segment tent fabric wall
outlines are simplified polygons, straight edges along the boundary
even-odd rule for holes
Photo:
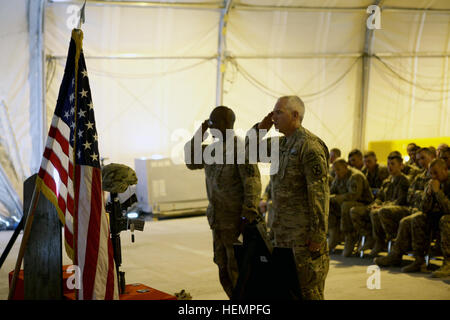
[[[87,3],[84,30],[84,49],[96,115],[100,154],[110,162],[118,162],[133,166],[135,158],[155,155],[180,156],[183,144],[213,109],[216,99],[217,63],[220,15],[224,5],[223,1],[172,1],[165,6],[129,6],[114,4]],[[305,127],[322,137],[330,148],[339,147],[345,155],[356,146],[360,125],[362,76],[367,14],[366,9],[375,0],[232,0],[225,33],[225,69],[223,103],[233,108],[237,116],[236,127],[241,134],[271,110],[278,96],[297,93],[306,103]],[[381,0],[381,28],[373,32],[367,105],[364,111],[365,118],[363,147],[376,140],[449,136],[449,68],[450,2],[446,0]],[[36,131],[30,118],[29,43],[26,0],[0,1],[1,8],[0,59],[0,96],[9,109],[0,108],[0,142],[3,147],[2,163],[12,163],[8,174],[9,183],[21,198],[21,181],[36,170],[33,164],[42,155],[33,155],[31,145]],[[82,3],[74,1],[46,2],[44,22],[47,127],[51,120],[61,81],[72,28],[77,22],[76,10]],[[8,198],[1,191],[0,202]],[[177,2],[185,5],[173,8]],[[198,3],[193,8],[188,3]],[[0,209],[6,211],[4,203]]]
[[[83,27],[84,35],[83,48],[87,63],[99,137],[99,151],[102,157],[108,158],[108,162],[122,163],[133,167],[135,158],[152,156],[156,154],[171,157],[173,153],[181,152],[180,144],[194,132],[196,120],[202,120],[209,116],[209,111],[215,100],[216,60],[219,11],[141,8],[89,7],[86,16],[87,22]],[[48,65],[51,73],[55,75],[49,86],[47,97],[48,119],[52,116],[57,97],[65,63],[65,51],[69,42],[71,30],[66,26],[68,17],[65,6],[61,5],[48,6],[46,17],[46,44],[47,54],[63,57]],[[131,59],[133,55],[144,55],[142,59]],[[90,59],[89,56],[104,56],[100,59]],[[109,58],[108,56],[123,57],[119,59]],[[189,21],[189,28],[185,25]]]
[[[23,0],[14,1],[0,0],[0,23],[0,68],[1,72],[0,79],[0,196],[0,218],[12,216],[20,218],[21,214],[22,188],[22,183],[30,174],[30,168],[32,160],[31,147],[32,140],[31,135],[31,127],[28,77],[29,73],[29,43],[27,17],[27,1]]]

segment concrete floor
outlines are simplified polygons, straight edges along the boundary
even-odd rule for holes
[[[173,294],[184,289],[191,294],[194,300],[214,300],[227,298],[220,285],[216,266],[213,262],[211,232],[204,216],[184,218],[156,221],[147,221],[144,232],[135,232],[135,243],[131,243],[131,236],[129,232],[121,233],[123,262],[121,270],[126,272],[126,283],[142,283],[162,291]],[[357,257],[343,258],[339,254],[331,255],[330,269],[326,282],[325,299],[341,300],[414,299],[437,300],[450,300],[450,278],[442,279],[432,279],[426,273],[406,274],[401,273],[399,268],[387,268],[381,270],[381,289],[368,290],[366,283],[370,276],[367,272],[367,267],[373,264],[370,258],[361,259]],[[0,299],[6,299],[8,294],[8,274],[14,267],[19,247],[20,236],[17,241],[0,272]],[[3,231],[0,235],[0,251],[2,253],[13,232]],[[432,268],[437,268],[442,262],[432,261]],[[64,264],[70,264],[69,259],[64,255]]]

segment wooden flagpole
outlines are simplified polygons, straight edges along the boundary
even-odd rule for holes
[[[10,289],[9,291],[8,300],[12,300],[14,296],[18,276],[22,262],[25,252],[26,247],[31,230],[31,227],[33,222],[34,216],[39,199],[40,193],[40,187],[38,190],[35,185],[32,197],[31,204],[28,211],[26,222],[22,239],[18,256],[15,267]]]

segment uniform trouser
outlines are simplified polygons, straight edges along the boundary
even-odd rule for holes
[[[412,250],[415,256],[423,256],[425,252],[427,246],[429,242],[429,233],[431,225],[427,223],[427,216],[423,213],[419,211],[414,213],[401,219],[399,227],[393,248],[393,253],[398,255],[402,255],[408,251]]]
[[[328,251],[327,251],[318,257],[312,257],[311,254],[307,248],[294,248],[294,255],[296,263],[297,273],[302,294],[302,299],[307,300],[324,300],[324,294],[325,280],[328,273],[330,261]]]
[[[391,205],[387,205],[382,207],[378,211],[371,213],[371,218],[373,227],[374,237],[380,239],[386,238],[389,240],[394,238],[397,233],[399,226],[400,220],[405,217],[411,214],[411,208],[404,206]]]
[[[439,222],[440,235],[441,239],[441,247],[444,258],[447,262],[450,258],[450,215],[446,215],[442,216]]]
[[[436,213],[432,213],[426,214],[422,212],[416,212],[411,222],[412,243],[412,247],[414,255],[423,257],[426,253],[430,243],[431,239],[431,235],[432,231],[438,229],[440,220],[443,214]]]
[[[367,237],[372,235],[372,226],[370,218],[370,206],[364,205],[360,205],[362,206],[356,206],[351,208],[350,211],[350,215],[353,226],[358,234],[358,235],[362,235]]]
[[[412,235],[411,228],[412,223],[411,222],[415,214],[412,214],[401,219],[399,225],[398,231],[395,240],[391,254],[402,255],[407,252],[411,250],[412,246],[411,243],[411,239]]]
[[[275,230],[275,246],[280,247],[285,247],[293,248],[293,250],[299,283],[301,290],[303,300],[324,300],[324,294],[325,280],[327,276],[329,268],[329,252],[327,243],[325,242],[320,252],[323,253],[318,255],[312,254],[306,246],[299,246],[295,244],[295,241],[292,241],[291,236],[278,229],[279,230]]]
[[[237,262],[235,257],[233,244],[236,243],[240,232],[236,229],[212,229],[213,240],[214,256],[214,261],[217,265],[219,270],[219,277],[221,285],[230,299],[232,296],[233,288],[235,287],[238,277],[238,269]]]
[[[352,233],[356,231],[355,227],[353,225],[352,220],[350,214],[350,210],[354,207],[364,206],[364,204],[360,202],[354,201],[345,201],[340,204],[334,200],[330,200],[329,221],[329,228],[339,228],[341,232],[345,234]]]

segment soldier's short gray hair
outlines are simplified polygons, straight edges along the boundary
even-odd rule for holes
[[[293,112],[294,111],[298,112],[300,118],[300,122],[303,120],[305,112],[305,107],[303,101],[297,96],[285,96],[279,99],[281,99],[286,100],[285,107],[289,110]]]

